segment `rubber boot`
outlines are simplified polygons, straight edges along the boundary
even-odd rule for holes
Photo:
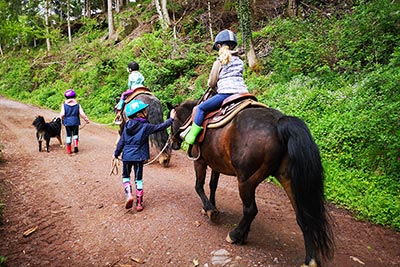
[[[198,135],[202,130],[203,129],[202,127],[197,125],[198,124],[193,123],[190,130],[186,136],[185,137],[185,142],[186,142],[191,145],[193,145],[195,142]]]
[[[125,208],[128,209],[132,208],[134,199],[132,193],[132,187],[130,182],[126,182],[128,183],[124,183],[124,189],[126,196]]]
[[[71,144],[66,144],[67,154],[71,154],[72,152],[72,148]]]
[[[78,146],[79,142],[78,139],[75,139],[74,142],[74,153],[78,153],[79,151]]]
[[[137,201],[136,206],[136,210],[140,212],[141,211],[142,211],[144,207],[143,204],[143,189],[141,190],[136,190]]]

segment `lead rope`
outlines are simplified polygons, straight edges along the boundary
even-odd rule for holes
[[[110,177],[112,175],[118,175],[118,167],[120,159],[118,158],[113,158],[112,164],[112,168],[110,174],[109,173]]]
[[[170,135],[165,145],[161,151],[159,153],[154,159],[150,161],[143,165],[146,166],[152,164],[165,150],[170,142],[170,141],[172,137]]]

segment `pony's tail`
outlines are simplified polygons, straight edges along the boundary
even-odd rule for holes
[[[305,244],[308,248],[311,256],[318,260],[320,256],[329,259],[333,258],[334,244],[333,233],[330,224],[330,218],[325,209],[324,194],[324,174],[319,150],[307,126],[303,121],[296,117],[288,116],[284,116],[278,120],[278,134],[281,141],[286,144],[289,158],[288,171],[291,181],[291,187],[295,201],[297,221],[304,234]]]

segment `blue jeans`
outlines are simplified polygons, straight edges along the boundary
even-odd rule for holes
[[[201,126],[203,122],[205,115],[206,114],[219,108],[220,108],[224,100],[228,97],[232,95],[233,94],[217,94],[212,97],[201,103],[197,108],[196,113],[194,117],[194,123],[199,126]]]

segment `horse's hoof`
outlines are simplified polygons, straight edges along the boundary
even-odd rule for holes
[[[215,216],[214,212],[212,210],[208,210],[207,212],[207,216],[210,220],[214,220],[213,219]]]
[[[317,262],[313,259],[309,262],[309,265],[303,264],[302,263],[301,267],[318,267],[318,266]]]
[[[201,210],[201,214],[205,216],[207,216],[207,212],[203,207]]]
[[[226,238],[226,241],[230,243],[230,244],[234,244],[235,242],[235,241],[231,239],[229,232]]]

